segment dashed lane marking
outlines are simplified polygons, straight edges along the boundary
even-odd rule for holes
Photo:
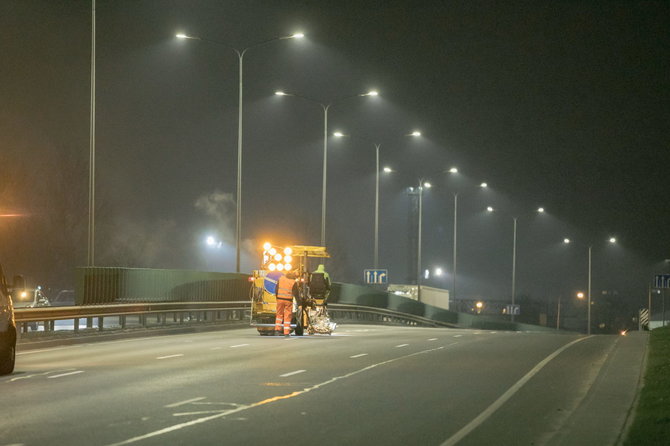
[[[360,353],[362,354],[359,354],[355,355],[349,357],[351,358],[357,358],[369,355],[366,353]]]
[[[435,341],[439,339],[437,338],[432,338],[428,339],[428,341]]]
[[[118,446],[135,443],[151,438],[163,435],[199,424],[226,417],[233,414],[275,402],[296,397],[321,388],[334,383],[338,381],[347,379],[351,377],[378,367],[398,361],[420,355],[438,351],[457,344],[458,343],[452,343],[447,345],[421,351],[412,353],[367,366],[344,375],[334,377],[328,380],[289,394],[275,396],[255,403],[243,406],[223,412],[174,425],[108,445],[109,446]]]
[[[401,345],[397,345],[394,347],[399,348],[400,348],[408,346],[410,344],[399,344]]]
[[[191,399],[178,402],[170,404],[163,406],[166,408],[172,408],[177,407],[205,399],[207,397],[197,397]]]
[[[46,378],[51,379],[58,378],[68,376],[77,374],[84,373],[84,371],[78,370],[79,371],[74,371],[60,374],[56,375],[49,376]]]
[[[183,354],[172,354],[174,355],[170,355],[158,357],[155,359],[159,360],[168,359],[172,358],[181,357],[185,355]]]
[[[237,348],[247,346],[250,344],[240,344],[236,345],[230,346],[230,348]]]
[[[283,377],[287,377],[291,376],[305,372],[307,371],[305,370],[298,370],[291,372],[280,375],[278,376]]]
[[[457,335],[452,336],[455,338],[461,337],[464,335],[459,334]]]

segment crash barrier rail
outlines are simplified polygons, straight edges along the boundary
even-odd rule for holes
[[[341,321],[360,322],[387,324],[432,327],[445,327],[456,328],[456,324],[434,320],[428,318],[387,309],[344,304],[328,304],[328,311],[335,322]]]
[[[212,302],[240,302],[248,299],[250,286],[247,274],[242,274],[179,270],[164,270],[140,268],[94,267],[76,268],[75,304],[84,306],[113,304],[183,302],[181,303]],[[375,308],[381,314],[386,310],[413,316],[421,320],[437,321],[446,326],[490,330],[553,330],[553,328],[530,325],[513,322],[503,316],[489,316],[460,313],[367,286],[343,283],[334,283],[328,301],[332,309],[334,304],[353,305],[359,308]],[[360,312],[357,317],[363,317],[366,313]]]
[[[189,321],[202,322],[239,321],[247,319],[250,306],[249,301],[239,301],[235,302],[127,304],[62,307],[48,307],[29,309],[15,309],[15,316],[22,332],[26,333],[31,324],[43,323],[45,331],[54,331],[56,320],[74,320],[73,330],[77,333],[80,329],[80,319],[86,319],[86,328],[94,328],[94,324],[99,332],[104,330],[106,318],[118,318],[118,323],[114,328],[127,328],[129,316],[138,316],[137,324],[143,327],[173,324],[183,324]],[[327,307],[334,321],[417,326],[442,327],[454,327],[454,325],[392,310],[343,304],[332,304]],[[150,321],[151,316],[155,316],[155,323]]]
[[[45,331],[54,331],[56,321],[63,320],[74,320],[73,331],[78,332],[80,328],[80,319],[86,319],[86,328],[93,328],[95,319],[98,331],[103,331],[105,318],[118,318],[117,328],[127,328],[129,316],[137,316],[139,325],[146,328],[150,325],[166,325],[170,323],[183,324],[190,321],[203,322],[230,321],[239,321],[248,318],[248,311],[251,304],[247,301],[234,301],[232,302],[165,303],[121,304],[86,306],[54,307],[47,307],[27,309],[15,309],[15,319],[20,328],[21,332],[26,333],[32,324],[43,323]],[[154,324],[149,320],[153,315],[156,319]],[[170,315],[173,321],[167,320]]]

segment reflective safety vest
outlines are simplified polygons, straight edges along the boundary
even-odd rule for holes
[[[277,295],[277,299],[281,300],[292,301],[293,299],[293,294],[292,290],[294,285],[296,281],[294,279],[290,279],[285,276],[281,276],[278,282]]]

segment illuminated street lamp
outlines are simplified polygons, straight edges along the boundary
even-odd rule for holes
[[[592,287],[592,244],[589,244],[588,249],[588,276],[587,299],[587,335],[591,335],[591,309],[592,301],[591,303]],[[617,241],[615,237],[610,237],[607,242],[611,244],[616,244]],[[583,299],[584,297],[584,293],[580,291],[577,295],[578,298]],[[564,244],[569,244],[570,240],[568,238],[564,238]]]
[[[418,204],[418,228],[417,251],[417,269],[416,273],[417,289],[417,300],[421,302],[421,258],[422,252],[421,248],[422,242],[422,210],[423,190],[431,187],[431,183],[427,182],[420,178],[416,191],[418,194],[419,199]],[[415,188],[411,187],[410,186],[409,191],[414,192]]]
[[[238,147],[237,180],[236,215],[236,273],[240,272],[241,233],[242,225],[241,213],[242,209],[242,148],[243,126],[243,66],[244,56],[248,50],[254,48],[268,44],[275,41],[291,39],[300,39],[304,37],[304,33],[295,33],[291,35],[278,37],[263,41],[240,50],[223,42],[180,33],[175,36],[180,39],[195,40],[211,43],[224,46],[234,51],[238,57],[239,67],[239,88],[238,111]]]
[[[514,312],[516,289],[516,263],[517,241],[517,223],[518,217],[513,215],[513,244],[512,267],[512,295],[511,302],[512,306],[511,317],[511,321],[514,322]],[[542,207],[538,207],[535,213],[541,214],[545,213],[545,209]],[[491,213],[495,211],[492,206],[487,207],[487,212]]]
[[[374,250],[373,261],[374,269],[378,269],[379,251],[379,196],[380,174],[380,153],[381,143],[374,142],[368,138],[357,136],[356,138],[371,142],[372,142],[375,147],[376,159],[375,176],[375,208],[374,231]],[[422,135],[419,131],[414,131],[406,135],[407,136],[417,137]],[[348,136],[339,131],[332,134],[336,137],[341,137]],[[384,167],[383,170],[386,173],[390,173],[394,171],[389,167]]]
[[[322,107],[324,114],[324,138],[323,161],[322,194],[321,239],[321,246],[325,246],[326,205],[327,189],[327,159],[328,137],[328,109],[334,104],[350,98],[361,97],[375,97],[380,94],[376,91],[372,90],[364,93],[348,96],[344,96],[337,99],[326,104],[314,99],[304,96],[292,93],[287,93],[283,91],[276,91],[274,95],[281,96],[288,96],[297,97],[317,104]]]

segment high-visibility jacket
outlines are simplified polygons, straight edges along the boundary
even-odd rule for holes
[[[277,290],[277,299],[282,300],[289,301],[293,301],[293,288],[296,282],[294,279],[290,279],[284,275],[279,278]]]

